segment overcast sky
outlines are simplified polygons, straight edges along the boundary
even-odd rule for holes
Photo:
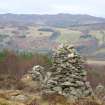
[[[80,14],[89,14],[95,16],[101,17],[105,17],[105,0],[0,0],[0,13],[7,13],[24,14],[52,14],[63,13]]]

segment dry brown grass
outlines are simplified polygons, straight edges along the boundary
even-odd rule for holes
[[[74,102],[70,100],[68,100],[64,97],[60,95],[50,95],[52,96],[47,96],[47,99],[46,97],[36,100],[38,99],[35,99],[28,104],[26,105],[105,105],[103,102],[96,98],[89,97],[87,98],[80,99]]]
[[[14,102],[1,98],[0,99],[0,105],[24,105],[26,104],[15,102]]]
[[[88,72],[88,79],[90,82],[93,88],[94,88],[100,83],[104,85],[105,85],[105,63],[104,65],[102,64],[95,63],[97,64],[93,63],[89,63],[85,65],[86,68]]]

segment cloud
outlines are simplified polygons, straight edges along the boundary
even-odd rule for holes
[[[105,8],[105,0],[0,0],[0,8],[3,8],[0,10],[0,14],[1,13],[9,12],[23,14],[21,13],[30,14],[42,14],[46,13],[50,14],[61,13],[67,13],[80,14],[78,13],[83,14],[88,14],[92,15],[101,16],[105,17],[105,12],[104,14]]]

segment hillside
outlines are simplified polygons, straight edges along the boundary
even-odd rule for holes
[[[2,51],[4,49],[9,49],[18,52],[22,52],[26,51],[31,52],[41,52],[46,53],[51,52],[51,49],[55,49],[60,43],[65,43],[65,42],[74,44],[79,52],[83,55],[96,59],[104,60],[105,58],[105,49],[105,19],[103,18],[86,15],[78,15],[66,14],[46,15],[40,15],[34,14],[36,15],[22,14],[1,14],[0,17],[0,51]]]
[[[47,15],[39,15],[37,14],[33,15],[35,14],[30,15],[24,14],[16,15],[18,14],[1,14],[0,17],[0,23],[3,24],[12,24],[10,23],[15,24],[24,25],[29,24],[34,25],[32,24],[36,25],[34,24],[44,25],[51,26],[62,27],[66,27],[76,25],[83,25],[88,24],[101,23],[105,23],[105,19],[104,18],[96,17],[88,15],[80,15],[64,14],[49,15],[45,14]]]

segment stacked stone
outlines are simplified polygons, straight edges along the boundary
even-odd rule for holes
[[[42,85],[44,86],[43,88],[43,92],[46,93],[57,93],[65,96],[68,97],[75,99],[79,98],[84,97],[90,96],[92,94],[92,90],[89,83],[86,79],[87,75],[86,71],[84,69],[83,64],[84,62],[80,56],[74,49],[74,47],[70,45],[61,45],[53,55],[52,60],[52,64],[53,64],[51,68],[50,69],[51,75],[49,79],[46,84]]]
[[[51,73],[50,72],[46,72],[45,68],[39,65],[37,65],[33,67],[31,71],[29,71],[29,75],[31,75],[33,81],[36,81],[41,84],[41,87],[39,88],[42,88],[44,84],[45,86],[50,77]]]
[[[28,73],[31,74],[32,79],[36,81],[43,81],[45,76],[45,74],[44,67],[40,66],[41,65],[37,65],[35,66],[31,69],[33,70]]]

